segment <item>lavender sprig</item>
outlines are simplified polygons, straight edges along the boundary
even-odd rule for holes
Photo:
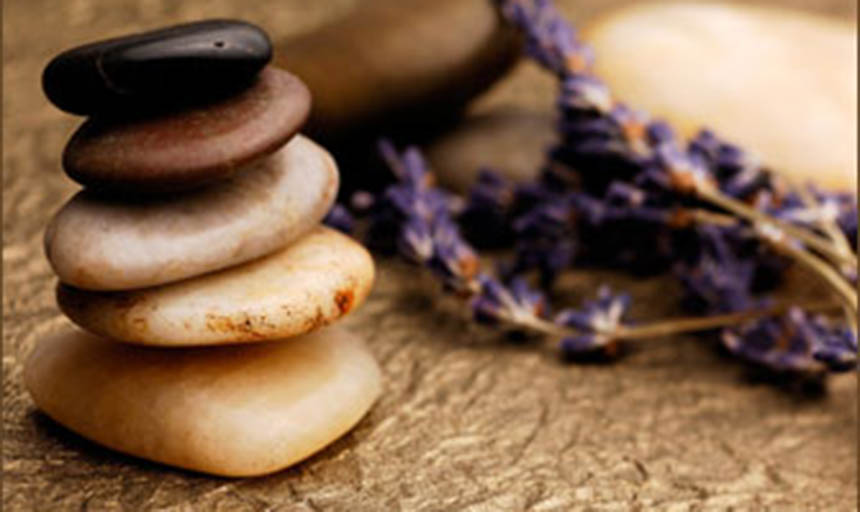
[[[857,259],[852,247],[857,241],[857,205],[855,197],[787,186],[743,150],[704,130],[684,145],[667,125],[615,100],[606,84],[592,72],[593,54],[547,0],[497,0],[506,17],[525,32],[528,52],[559,79],[559,144],[551,151],[540,180],[516,185],[489,171],[482,172],[466,204],[433,186],[433,176],[415,147],[398,153],[390,143],[381,143],[380,152],[398,179],[382,195],[352,202],[373,212],[369,233],[373,246],[395,250],[412,263],[428,268],[448,290],[469,301],[473,315],[478,322],[541,333],[568,355],[598,352],[613,356],[621,342],[723,328],[721,338],[730,352],[775,371],[812,374],[857,368],[856,301]],[[703,316],[632,325],[626,320],[630,298],[601,287],[597,299],[550,317],[545,294],[528,286],[527,274],[536,270],[545,289],[570,265],[600,263],[651,273],[673,268],[687,291],[687,303]],[[847,328],[810,314],[814,309],[833,310],[833,304],[805,305],[806,311],[759,296],[777,285],[791,260],[803,264],[830,285],[844,303],[850,320]],[[480,271],[476,251],[461,233],[455,219],[480,228],[485,242],[514,243],[514,261],[500,265],[501,279]],[[345,216],[333,211],[330,223]]]
[[[856,332],[857,315],[857,257],[848,241],[856,241],[857,198],[787,186],[737,146],[722,141],[710,131],[703,130],[687,144],[682,144],[668,126],[615,100],[605,83],[592,73],[593,52],[581,42],[548,0],[499,0],[505,17],[525,33],[527,53],[559,78],[560,144],[551,151],[547,168],[567,170],[573,177],[544,176],[545,187],[555,199],[567,196],[581,215],[571,215],[570,231],[589,244],[579,242],[581,262],[590,253],[598,255],[590,261],[613,260],[614,255],[627,255],[622,263],[631,267],[640,256],[618,239],[635,236],[637,244],[659,250],[641,251],[658,255],[675,269],[691,295],[705,311],[742,311],[755,306],[758,301],[752,293],[764,282],[775,284],[785,267],[776,252],[807,267],[834,290],[845,306],[849,332]],[[666,212],[695,212],[689,225],[672,221]],[[517,250],[519,260],[529,256],[528,248]],[[626,204],[617,205],[612,198],[627,196]],[[701,213],[711,211],[721,219],[718,225],[709,214]],[[623,222],[617,209],[628,211]],[[726,216],[735,218],[735,223],[723,222]],[[528,268],[527,264],[514,264],[513,268]],[[559,185],[569,184],[567,190],[558,190]],[[754,352],[736,351],[741,356]]]
[[[565,337],[561,342],[560,346],[562,353],[568,356],[574,356],[582,353],[600,350],[609,355],[614,355],[617,351],[618,337],[609,333],[619,333],[623,327],[623,321],[631,305],[630,295],[624,294],[614,295],[609,287],[603,285],[599,290],[596,300],[586,301],[580,309],[564,309],[556,316],[555,323],[576,328],[584,332],[580,335]]]
[[[810,374],[820,374],[830,370],[850,370],[856,368],[857,339],[856,334],[842,326],[834,325],[821,316],[811,316],[798,308],[793,308],[783,316],[745,323],[736,328],[724,329],[722,336],[722,342],[727,349],[749,361],[777,371]]]
[[[432,174],[417,149],[409,148],[398,154],[389,142],[382,142],[379,148],[398,179],[374,202],[371,233],[388,233],[395,238],[388,244],[409,262],[427,268],[443,283],[444,288],[467,300],[474,317],[480,323],[539,333],[556,342],[563,355],[599,352],[609,355],[617,354],[619,342],[665,336],[678,333],[710,330],[762,316],[778,314],[782,309],[764,309],[692,319],[682,319],[634,326],[625,322],[631,299],[624,294],[615,295],[606,287],[601,287],[596,300],[586,301],[580,309],[565,309],[551,319],[545,294],[529,286],[524,277],[515,277],[506,283],[480,271],[476,250],[461,236],[458,225],[452,220],[456,211],[454,198],[433,185]],[[845,363],[844,355],[829,360]]]

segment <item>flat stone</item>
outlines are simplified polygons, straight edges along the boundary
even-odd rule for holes
[[[48,260],[62,282],[81,288],[95,290],[123,290],[153,286],[183,279],[239,264],[279,250],[308,231],[322,219],[335,199],[338,183],[338,174],[335,162],[324,149],[303,136],[297,136],[275,154],[226,180],[212,186],[163,198],[150,198],[134,202],[111,200],[84,190],[72,198],[53,218],[46,229],[45,246]]]
[[[607,80],[619,99],[671,121],[689,135],[704,125],[756,154],[774,170],[803,181],[810,180],[823,186],[855,190],[857,170],[857,61],[856,28],[851,24],[798,11],[724,4],[678,3],[654,3],[614,11],[587,28],[584,36],[595,48],[597,73]]]
[[[374,263],[367,251],[351,238],[327,227],[320,226],[283,250],[260,259],[192,279],[138,291],[104,293],[85,291],[62,285],[58,287],[57,297],[61,310],[73,321],[86,330],[116,340],[130,343],[164,346],[183,346],[257,342],[300,335],[335,321],[361,305],[369,293],[374,279]]]
[[[233,20],[205,20],[88,44],[65,51],[50,61],[43,74],[43,89],[49,100],[62,110],[83,115],[130,108],[139,109],[140,105],[177,104],[196,101],[201,96],[233,92],[248,85],[256,74],[271,60],[272,46],[266,34],[253,24]]]
[[[439,183],[459,193],[467,193],[475,181],[482,168],[490,169],[516,182],[523,182],[535,179],[546,161],[547,151],[556,140],[555,119],[552,114],[512,108],[503,108],[466,118],[457,126],[437,139],[426,148],[426,154]]]
[[[147,348],[112,343],[66,326],[62,331],[39,342],[24,366],[24,382],[37,406],[58,423],[95,442],[127,454],[191,470],[226,476],[252,476],[275,472],[312,455],[350,430],[367,412],[381,392],[379,367],[361,340],[336,326],[301,337],[264,344],[173,350]]]
[[[85,186],[122,190],[132,195],[144,192],[161,192],[188,189],[226,178],[248,164],[273,152],[290,140],[303,124],[310,109],[310,93],[301,81],[288,72],[269,67],[263,70],[253,86],[239,94],[207,105],[136,118],[96,116],[85,122],[72,137],[64,151],[63,164],[65,171],[72,179]]]

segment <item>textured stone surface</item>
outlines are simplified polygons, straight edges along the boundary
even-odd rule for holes
[[[310,95],[303,83],[294,76],[282,70],[270,67],[263,70],[253,86],[239,94],[205,105],[132,119],[97,116],[89,119],[75,132],[64,151],[63,166],[69,176],[83,185],[124,190],[134,194],[143,191],[169,191],[191,188],[228,177],[245,166],[275,151],[287,142],[300,129],[310,110]]]
[[[286,249],[247,263],[179,282],[136,291],[110,293],[85,291],[61,285],[57,293],[59,306],[73,321],[86,330],[111,339],[140,344],[161,346],[208,345],[243,342],[257,342],[299,335],[331,323],[356,309],[363,303],[373,284],[374,274],[373,260],[364,247],[337,231],[319,226],[289,245]]]
[[[596,69],[619,97],[655,115],[666,118],[689,135],[705,125],[748,148],[775,169],[799,180],[854,191],[857,185],[857,34],[855,25],[788,10],[708,3],[694,5],[644,4],[608,15],[585,29],[583,37],[591,42],[597,56]]]
[[[37,406],[52,418],[89,439],[122,452],[192,470],[224,476],[253,476],[277,471],[311,455],[344,434],[363,417],[380,393],[380,369],[362,340],[336,327],[303,336],[261,344],[185,350],[152,349],[111,343],[67,325],[62,330],[39,341],[24,368],[24,381]]]
[[[297,136],[280,151],[227,180],[204,188],[166,197],[130,202],[124,199],[108,200],[85,191],[78,193],[53,217],[45,232],[45,253],[61,281],[84,289],[101,290],[122,290],[146,287],[175,281],[245,262],[280,249],[309,230],[322,219],[334,200],[338,186],[338,172],[335,163],[324,149],[302,136]]]
[[[564,365],[552,354],[501,342],[496,334],[461,319],[461,305],[438,300],[438,286],[416,279],[415,271],[382,259],[375,289],[364,306],[342,323],[364,337],[383,368],[383,392],[379,402],[351,433],[310,459],[288,470],[261,479],[230,481],[191,474],[122,457],[77,438],[36,412],[22,386],[21,364],[38,339],[63,324],[53,299],[55,280],[41,254],[41,232],[51,211],[75,188],[58,175],[58,154],[75,122],[45,101],[35,82],[44,63],[61,48],[98,38],[209,16],[239,17],[259,24],[273,36],[310,30],[327,18],[339,16],[355,2],[282,0],[274,10],[270,2],[133,0],[34,0],[6,5],[5,119],[4,374],[4,510],[193,510],[469,510],[716,510],[855,510],[857,498],[857,379],[853,374],[834,379],[826,397],[807,398],[746,380],[744,371],[696,337],[655,340],[614,365]],[[574,303],[604,280],[633,291],[636,319],[675,315],[678,290],[672,281],[627,279],[613,274],[585,270],[571,274],[555,304]],[[555,82],[525,63],[473,108],[476,113],[508,104],[549,112],[554,102]],[[581,25],[593,14],[626,0],[562,0],[564,11]],[[813,5],[824,13],[855,18],[856,3],[844,0],[823,0]],[[798,7],[813,7],[809,0],[777,0]]]
[[[60,108],[73,113],[89,114],[120,109],[139,109],[141,105],[181,105],[185,102],[237,91],[251,83],[256,75],[271,59],[272,49],[269,39],[258,27],[236,20],[206,20],[92,43],[64,51],[50,62],[43,73],[42,82],[46,96]]]

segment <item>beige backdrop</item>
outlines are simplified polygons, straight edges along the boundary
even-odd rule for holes
[[[81,439],[36,413],[20,382],[21,362],[40,338],[63,323],[53,301],[53,279],[41,252],[41,232],[47,218],[75,188],[60,172],[59,156],[66,139],[79,121],[52,108],[42,96],[38,79],[43,65],[57,51],[89,40],[201,17],[241,17],[261,25],[276,37],[306,31],[348,10],[356,1],[114,0],[12,0],[4,4],[4,281],[3,384],[4,454],[3,503],[5,510],[206,509],[229,510],[622,510],[630,508],[785,508],[845,510],[856,504],[857,379],[853,374],[834,379],[825,398],[806,398],[746,379],[742,369],[696,337],[650,341],[615,365],[564,365],[552,353],[504,344],[496,334],[475,326],[460,316],[456,305],[441,299],[433,282],[415,282],[412,269],[384,260],[371,301],[345,322],[368,340],[385,373],[385,392],[377,405],[353,432],[301,465],[269,477],[247,480],[210,478],[114,454]],[[631,289],[638,318],[672,315],[678,291],[673,283],[660,280],[636,280],[608,273],[580,272],[566,277],[560,298],[575,301],[604,279]],[[474,107],[475,113],[507,103],[546,111],[552,105],[553,81],[525,63]],[[621,1],[565,0],[562,7],[579,23]],[[851,0],[778,2],[854,18],[857,6]]]

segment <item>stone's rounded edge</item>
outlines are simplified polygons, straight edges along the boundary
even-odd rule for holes
[[[283,470],[312,456],[321,451],[354,429],[370,411],[382,393],[382,371],[378,363],[367,347],[365,341],[356,335],[336,326],[325,327],[328,332],[336,331],[342,340],[348,340],[351,345],[347,365],[340,369],[340,386],[332,389],[331,398],[351,403],[353,408],[345,410],[346,414],[339,415],[330,434],[318,436],[315,445],[302,450],[290,450],[290,455],[284,460],[261,467],[234,468],[231,474],[224,476],[245,477],[262,476]],[[359,380],[364,381],[359,385],[355,385]],[[316,333],[308,333],[312,336]]]
[[[246,90],[209,104],[129,119],[92,117],[84,121],[73,134],[63,150],[62,166],[67,176],[84,187],[134,196],[185,191],[213,184],[270,155],[286,144],[298,133],[310,115],[312,98],[310,90],[297,76],[269,65],[261,71],[255,83]]]
[[[379,366],[361,338],[334,327],[304,337],[253,346],[197,348],[184,353],[109,343],[92,335],[69,328],[39,342],[24,364],[23,381],[37,407],[59,424],[96,443],[128,455],[197,472],[229,477],[258,476],[280,471],[315,454],[351,430],[366,415],[381,394],[382,378]],[[134,396],[143,401],[136,407],[128,398]],[[262,377],[248,371],[254,367],[265,373]],[[281,378],[284,385],[271,384]]]
[[[211,79],[219,77],[219,87],[228,89],[250,79],[272,59],[273,48],[268,35],[259,27],[246,21],[226,19],[207,19],[88,43],[64,51],[52,58],[43,70],[41,80],[44,94],[57,108],[73,114],[87,115],[110,109],[120,109],[142,101],[157,102],[156,95],[165,100],[164,88],[155,88],[147,75],[156,75],[158,80],[173,79],[173,92],[167,93],[168,101],[175,95],[203,82],[211,86]],[[172,65],[179,60],[184,66]],[[196,61],[206,61],[206,67]]]
[[[375,278],[375,265],[372,257],[364,247],[347,236],[324,226],[318,226],[281,251],[247,263],[204,276],[148,289],[105,293],[82,290],[58,283],[56,290],[57,303],[64,314],[82,329],[121,343],[167,348],[174,348],[257,343],[303,335],[332,324],[361,306],[371,292]],[[273,272],[281,274],[284,281],[281,294],[267,282],[256,282]],[[265,294],[268,300],[251,300],[232,291],[244,278],[247,282],[240,288],[255,294]],[[219,303],[207,297],[230,297],[230,304]],[[340,265],[324,271],[315,258],[322,260],[325,265]],[[188,302],[207,305],[197,310],[187,307]]]
[[[96,291],[115,291],[145,288],[185,279],[249,261],[278,250],[307,232],[324,217],[336,197],[339,179],[337,166],[330,154],[311,140],[301,135],[297,135],[284,148],[272,156],[296,163],[307,163],[310,153],[319,159],[315,164],[323,173],[319,200],[309,206],[304,203],[307,198],[291,197],[290,204],[297,204],[305,210],[294,215],[294,226],[282,228],[270,242],[252,244],[240,236],[237,241],[244,249],[225,246],[205,259],[195,271],[185,270],[173,260],[180,256],[166,253],[154,254],[156,262],[144,269],[136,268],[132,271],[115,257],[106,258],[112,246],[106,229],[93,229],[94,225],[105,218],[117,219],[131,214],[123,204],[104,202],[84,191],[71,198],[50,220],[44,235],[45,254],[54,272],[63,282],[78,288]],[[219,200],[236,188],[236,184],[255,179],[250,173],[260,170],[239,173],[227,182],[187,192],[157,203],[175,207],[196,200],[205,202],[207,197],[218,199],[216,207],[224,205]],[[81,231],[85,227],[91,235],[82,241]],[[282,196],[273,207],[286,207]],[[198,232],[188,234],[191,240],[202,235]],[[199,241],[200,247],[209,250],[212,246]],[[216,226],[210,225],[212,232],[210,238],[216,236]],[[279,215],[276,219],[287,219],[287,215]],[[282,176],[283,181],[289,180],[290,176]],[[257,228],[270,229],[268,224]],[[298,185],[308,182],[302,179]],[[179,236],[175,243],[182,242]]]
[[[682,30],[689,35],[699,34],[693,23],[732,16],[735,32],[723,30],[726,40],[744,37],[743,32],[757,24],[769,23],[784,33],[792,31],[795,37],[786,36],[784,40],[807,41],[796,48],[812,47],[808,37],[796,37],[798,31],[809,33],[815,29],[831,38],[843,33],[848,47],[853,48],[853,57],[845,60],[844,64],[855,64],[854,73],[845,73],[845,77],[856,77],[856,26],[847,20],[788,6],[745,4],[716,0],[701,2],[638,2],[603,11],[591,19],[581,30],[582,39],[596,51],[595,71],[619,95],[619,99],[642,107],[650,114],[670,122],[684,138],[694,137],[702,128],[708,128],[731,143],[738,144],[778,175],[786,176],[797,182],[811,182],[826,189],[857,193],[858,182],[856,150],[844,151],[838,155],[828,147],[856,147],[856,119],[851,119],[850,125],[855,130],[845,136],[842,144],[831,144],[830,139],[846,130],[833,130],[833,107],[853,114],[856,110],[856,81],[845,90],[855,95],[853,105],[837,107],[841,101],[816,93],[823,100],[817,104],[831,114],[831,118],[816,117],[815,125],[827,124],[833,137],[808,137],[826,130],[811,130],[790,139],[768,130],[758,130],[755,134],[746,120],[755,106],[715,102],[708,115],[693,115],[675,108],[667,108],[667,102],[677,102],[677,96],[651,93],[643,96],[641,83],[654,83],[655,77],[643,82],[635,78],[645,75],[656,77],[678,75],[661,68],[667,61],[665,54],[647,56],[651,41],[640,35],[638,46],[623,44],[615,49],[606,42],[614,32],[623,33],[630,27],[624,27],[637,21],[658,22],[644,25],[651,33],[666,35],[665,29],[658,24],[669,15],[687,17],[687,24],[672,19],[673,27],[687,26]],[[797,105],[812,102],[798,101],[797,97],[781,99],[772,95],[781,88],[772,86],[750,93],[749,78],[735,73],[738,83],[745,84],[745,94],[767,105],[777,103]],[[735,46],[772,48],[776,38],[771,37],[756,43]],[[799,51],[775,60],[793,63],[803,58]],[[797,127],[796,122],[780,119],[766,126]],[[658,63],[648,70],[637,69],[629,63]],[[799,151],[791,148],[808,148],[811,139],[819,141],[814,151]],[[773,77],[782,72],[774,73],[772,60],[763,68]],[[714,34],[702,34],[701,40],[710,44]],[[674,41],[673,48],[690,48],[682,41]],[[727,122],[725,112],[731,112],[734,117]],[[816,156],[811,160],[805,155],[825,155],[826,159]],[[720,88],[720,82],[713,80],[713,88]],[[692,96],[698,106],[706,103]],[[817,55],[827,55],[829,51],[818,51]],[[754,33],[764,33],[759,25]],[[834,81],[832,76],[827,79],[828,86]],[[613,53],[610,63],[606,51]],[[714,126],[713,119],[718,119],[719,126]],[[733,133],[733,129],[744,128],[738,133]],[[693,89],[688,83],[680,87]],[[672,65],[679,66],[676,56]],[[709,74],[696,76],[714,76],[712,69]],[[697,58],[690,49],[690,58]],[[720,77],[729,75],[721,70]],[[798,117],[796,110],[788,109]]]

